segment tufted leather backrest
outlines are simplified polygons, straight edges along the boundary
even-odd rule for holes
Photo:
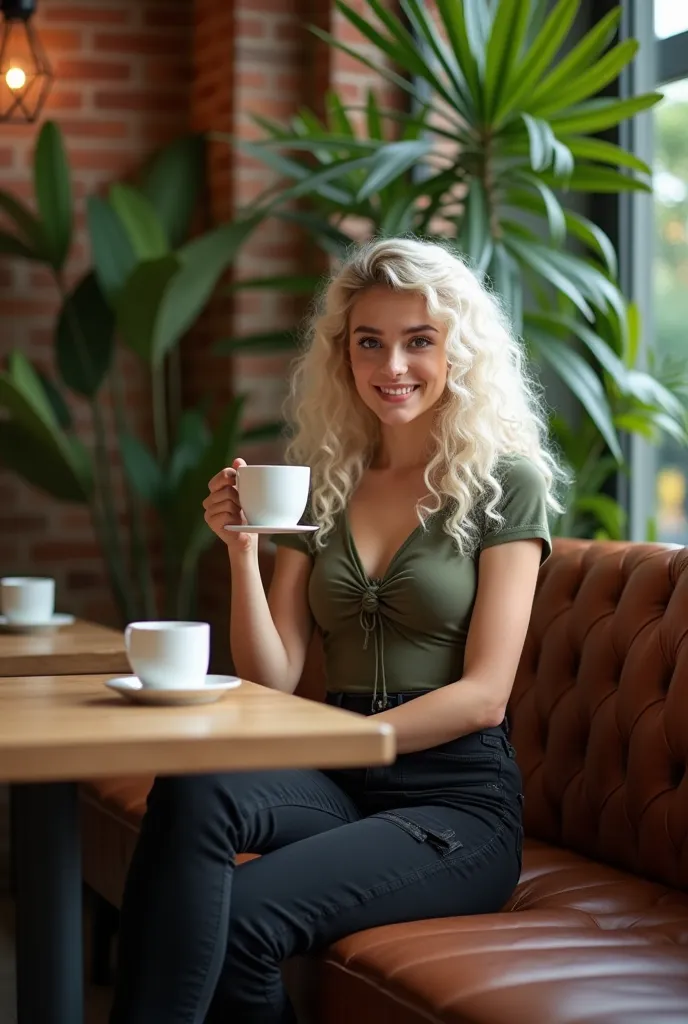
[[[509,708],[513,741],[524,778],[526,831],[528,835],[688,891],[688,549],[657,544],[556,540],[553,555],[541,570],[531,622]]]

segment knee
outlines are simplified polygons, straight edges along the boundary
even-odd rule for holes
[[[213,775],[196,775],[194,776],[175,776],[157,777],[148,795],[145,822],[170,831],[187,828],[193,828],[216,818],[220,799],[219,785]]]

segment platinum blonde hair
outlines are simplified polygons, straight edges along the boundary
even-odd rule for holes
[[[461,554],[474,551],[480,542],[477,504],[498,527],[504,520],[496,509],[502,494],[497,462],[511,455],[525,456],[540,470],[546,483],[548,505],[555,512],[563,511],[554,494],[555,482],[565,477],[547,446],[547,425],[540,401],[540,391],[526,370],[523,352],[497,299],[484,287],[462,259],[442,245],[409,238],[373,240],[355,248],[331,278],[318,301],[307,332],[308,346],[296,361],[287,409],[293,432],[286,454],[287,462],[311,466],[312,484],[310,507],[313,520],[321,526],[314,539],[321,550],[375,453],[380,437],[379,421],[356,392],[349,360],[349,318],[354,301],[369,287],[383,285],[395,290],[422,293],[431,317],[447,324],[446,346],[448,371],[445,393],[438,403],[424,478],[428,493],[416,508],[421,523],[432,513],[446,508],[444,530],[453,537]]]

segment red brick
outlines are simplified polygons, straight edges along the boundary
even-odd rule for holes
[[[83,93],[71,90],[66,90],[58,87],[52,89],[47,98],[45,108],[46,111],[57,110],[71,110],[80,109],[83,105]]]
[[[262,39],[267,37],[268,33],[268,24],[266,20],[254,16],[241,13],[237,13],[235,22],[237,38],[241,40],[250,39]]]
[[[84,136],[97,139],[123,139],[129,137],[129,124],[123,120],[85,120],[73,118],[60,118],[60,127],[67,136],[80,137]]]
[[[43,299],[39,300],[28,298],[2,298],[0,301],[0,315],[9,316],[20,316],[49,315],[54,314],[56,307],[56,303],[47,301]]]
[[[84,42],[84,34],[80,31],[64,29],[55,29],[40,27],[40,40],[47,53],[52,56],[65,51],[82,49]]]
[[[8,534],[17,535],[21,535],[25,533],[35,533],[46,528],[47,522],[45,515],[18,515],[10,516],[4,515],[0,517],[0,536],[4,536]]]
[[[58,562],[76,559],[86,560],[91,559],[97,559],[102,555],[99,546],[93,542],[84,542],[51,540],[33,545],[31,549],[31,554],[36,560],[44,562]]]
[[[242,88],[265,90],[271,82],[269,77],[265,70],[239,69],[237,77],[237,88]]]
[[[100,3],[96,5],[62,4],[43,3],[40,10],[40,22],[74,22],[80,24],[104,24],[125,25],[129,23],[134,10],[134,5],[111,4],[107,5]]]
[[[184,50],[186,42],[185,38],[178,33],[173,36],[167,36],[160,33],[125,33],[106,32],[94,34],[94,47],[96,51],[112,54],[166,54],[173,53],[178,49]]]
[[[12,167],[14,160],[14,155],[13,151],[10,147],[2,146],[0,149],[0,167]]]
[[[55,72],[57,78],[63,81],[80,80],[88,82],[97,81],[128,81],[131,77],[131,64],[120,62],[110,62],[99,60],[65,60],[56,62]]]
[[[183,109],[184,104],[180,102],[180,95],[175,95],[168,92],[158,92],[137,90],[118,91],[100,90],[95,93],[94,100],[96,108],[105,110],[151,112],[180,113],[180,105]],[[183,124],[179,123],[179,129],[183,131]],[[184,91],[180,91],[182,96]]]

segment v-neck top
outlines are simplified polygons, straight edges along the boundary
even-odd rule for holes
[[[499,463],[498,472],[503,491],[498,507],[505,521],[499,529],[478,510],[482,537],[474,554],[460,555],[452,538],[443,530],[448,511],[441,509],[412,531],[396,552],[382,578],[371,579],[363,569],[345,513],[338,515],[323,551],[316,550],[312,534],[274,535],[272,539],[276,545],[297,549],[313,557],[313,565],[308,588],[310,609],[323,637],[328,692],[372,693],[435,689],[462,678],[465,647],[478,584],[478,561],[481,549],[516,540],[535,538],[543,540],[541,562],[551,553],[544,477],[536,466],[523,456],[510,456]]]

